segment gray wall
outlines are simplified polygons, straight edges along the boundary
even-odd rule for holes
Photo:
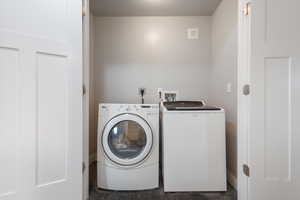
[[[212,63],[210,85],[210,92],[209,99],[210,103],[224,107],[226,111],[226,124],[227,146],[227,162],[229,179],[232,183],[236,181],[237,170],[236,165],[237,167],[237,43],[238,39],[237,30],[237,22],[238,0],[223,0],[212,17]],[[227,83],[232,84],[232,92],[227,92]]]
[[[209,91],[208,87],[209,79],[208,75],[211,67],[211,17],[99,17],[91,16],[91,34],[90,38],[91,42],[91,78],[90,88],[91,94],[90,103],[90,150],[91,160],[95,159],[97,148],[97,112],[99,103],[139,103],[140,99],[138,95],[138,87],[144,87],[147,89],[145,99],[147,103],[154,103],[158,101],[157,88],[162,88],[170,90],[178,90],[181,99],[195,100],[208,98]],[[188,40],[186,36],[186,29],[199,27],[200,40]]]
[[[158,103],[157,88],[163,88],[171,90],[178,90],[181,99],[208,99],[208,75],[211,64],[211,17],[95,17],[95,70],[94,74],[95,78],[95,88],[96,102],[117,103],[139,103],[140,99],[138,95],[138,87],[144,87],[147,89],[145,99],[145,103]],[[186,34],[187,28],[193,28],[198,26],[200,34],[200,40],[188,40]]]
[[[95,98],[91,120],[90,151],[92,155],[96,152],[96,144],[97,104],[102,102],[111,103],[139,103],[138,87],[147,87],[146,103],[152,103],[157,102],[157,88],[163,88],[171,90],[178,90],[181,99],[208,99],[208,103],[225,107],[227,120],[226,125],[229,178],[233,184],[236,179],[237,148],[236,139],[237,86],[237,0],[223,0],[212,17],[94,17],[94,31],[95,37],[91,37],[94,48],[94,55],[93,86]],[[200,31],[199,40],[186,40],[186,28],[198,27]],[[232,83],[232,92],[228,93],[225,88],[228,83]]]

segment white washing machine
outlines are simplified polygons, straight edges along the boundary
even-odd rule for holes
[[[178,102],[170,103],[166,102],[161,105],[162,111],[162,120],[163,172],[164,192],[207,191],[227,191],[226,170],[226,158],[225,135],[225,113],[223,109],[209,106],[205,106],[202,102]]]
[[[98,134],[98,153],[97,157],[98,181],[98,187],[103,189],[116,190],[142,190],[151,189],[159,187],[159,106],[151,104],[100,104],[99,107]]]

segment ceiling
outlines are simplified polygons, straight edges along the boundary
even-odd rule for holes
[[[91,9],[95,16],[101,16],[208,16],[212,15],[215,10],[219,4],[221,0],[91,0]]]

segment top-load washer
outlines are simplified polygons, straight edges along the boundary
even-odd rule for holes
[[[159,187],[159,105],[147,104],[100,104],[99,107],[98,144],[98,154],[97,158],[98,164],[98,187],[103,189],[118,190],[140,190],[151,189]]]
[[[226,191],[227,187],[226,174],[226,160],[225,137],[225,113],[223,109],[204,105],[202,102],[165,102],[161,104],[162,133],[163,179],[165,192],[188,191]]]

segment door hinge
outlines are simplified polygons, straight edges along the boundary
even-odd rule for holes
[[[86,93],[86,86],[84,84],[82,87],[82,94],[85,95]]]
[[[243,14],[246,16],[248,16],[250,12],[251,8],[251,3],[249,2],[247,3],[246,3],[243,9]]]
[[[85,162],[82,162],[82,172],[83,174],[86,168],[86,166]]]
[[[243,94],[246,96],[250,94],[250,86],[251,85],[247,84],[243,86]]]
[[[250,177],[250,169],[248,165],[246,164],[244,164],[243,167],[243,171],[244,175],[247,175],[245,176]]]

